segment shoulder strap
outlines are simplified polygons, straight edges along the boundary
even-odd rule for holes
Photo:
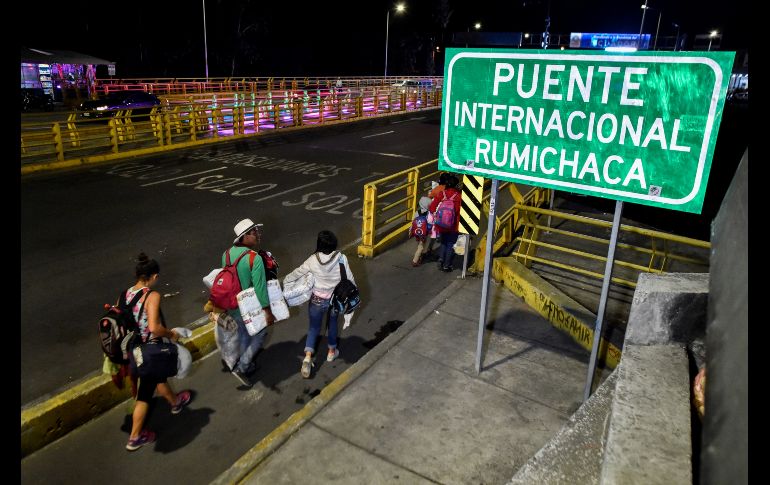
[[[126,303],[125,299],[128,291],[127,289],[122,291],[119,300],[119,306],[125,306],[130,309],[137,303],[144,293],[142,291],[138,291],[129,303]]]
[[[237,266],[239,262],[244,256],[250,252],[250,250],[246,250],[248,251],[243,252],[235,261],[232,265],[233,266],[237,267]],[[230,249],[229,249],[225,251],[226,259],[226,266],[230,266]],[[253,266],[253,255],[250,260],[250,266]]]
[[[450,200],[454,200],[456,195],[458,195],[458,192],[455,192],[450,198]]]
[[[445,200],[447,200],[446,194],[445,190],[442,190],[442,201]]]
[[[257,253],[251,250],[249,250],[250,254],[249,260],[249,264],[250,268],[253,268],[253,264]]]
[[[340,271],[341,281],[343,281],[347,280],[345,268],[341,260],[339,263]]]

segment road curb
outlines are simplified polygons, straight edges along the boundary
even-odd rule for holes
[[[316,415],[341,392],[365,372],[384,355],[414,330],[433,312],[461,287],[464,281],[458,278],[404,322],[398,330],[391,334],[336,378],[300,410],[296,412],[237,460],[232,466],[210,483],[214,485],[229,485],[242,482],[251,478],[259,465],[282,445],[305,424]]]
[[[40,449],[70,432],[90,420],[95,418],[131,397],[129,383],[121,391],[113,384],[110,375],[100,374],[94,376],[86,377],[51,396],[46,396],[21,407],[21,456],[26,456]],[[193,330],[191,339],[183,339],[182,342],[191,353],[195,361],[217,349],[213,329],[213,323],[208,323]]]

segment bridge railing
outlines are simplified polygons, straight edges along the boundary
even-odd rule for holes
[[[362,118],[416,110],[437,108],[441,106],[441,90],[402,92],[394,89],[375,87],[356,89],[336,88],[309,91],[231,92],[161,96],[162,105],[153,109],[150,113],[137,114],[136,110],[117,110],[100,119],[85,118],[73,111],[61,122],[40,121],[21,123],[21,150],[22,173],[30,172],[124,157],[212,142],[227,138],[253,136],[265,131],[356,120]]]

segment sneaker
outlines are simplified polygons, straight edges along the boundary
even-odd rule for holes
[[[412,261],[411,263],[412,267],[417,267],[421,265],[420,261],[414,262],[416,261]]]
[[[452,267],[454,266],[443,266],[441,269],[441,271],[446,272],[452,272],[454,268]]]
[[[249,380],[245,374],[237,370],[233,370],[231,373],[240,382],[245,386],[251,387],[253,385],[252,384]]]
[[[154,432],[147,430],[142,430],[137,438],[133,439],[129,439],[128,443],[126,445],[126,449],[129,451],[134,451],[147,444],[154,442],[156,438],[156,434]]]
[[[310,357],[305,357],[302,363],[301,372],[302,377],[307,379],[308,378],[309,378],[311,373],[311,369],[314,365]]]
[[[339,351],[336,347],[334,350],[329,352],[327,355],[327,362],[331,362],[335,360],[339,355]]]
[[[171,414],[179,414],[186,405],[189,404],[192,398],[190,390],[186,390],[178,393],[175,405],[171,407]]]

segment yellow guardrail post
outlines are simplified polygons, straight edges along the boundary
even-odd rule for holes
[[[54,123],[52,129],[55,147],[57,155],[57,161],[64,161],[64,152],[60,126],[59,123]]]
[[[401,111],[405,111],[407,108],[407,92],[402,92],[400,98],[400,105]]]
[[[272,100],[271,105],[272,113],[273,115],[274,129],[276,129],[280,128],[280,107],[278,103]]]
[[[322,97],[319,97],[318,100],[319,119],[319,123],[322,124],[324,123],[324,101]]]
[[[171,128],[171,124],[170,120],[171,114],[167,111],[163,111],[162,115],[164,122],[162,126],[165,128],[165,141],[167,145],[171,145],[172,143]],[[181,124],[178,124],[176,130],[178,134],[181,133]],[[179,123],[176,120],[175,123]]]
[[[377,186],[372,183],[364,185],[363,211],[362,228],[362,238],[361,243],[357,249],[358,255],[365,257],[374,257],[374,232],[375,214],[377,195]]]
[[[197,107],[191,103],[190,105],[190,114],[189,112],[191,122],[190,123],[190,141],[197,141],[197,133],[199,120],[198,117]]]
[[[118,148],[118,130],[116,125],[116,121],[114,118],[109,120],[110,132],[110,139],[111,149],[112,153],[118,153],[119,149]]]
[[[158,111],[158,107],[153,107],[150,114],[151,125],[153,133],[153,136],[157,138],[159,147],[164,145],[164,130],[162,116]]]
[[[80,137],[77,128],[76,120],[77,114],[73,112],[68,115],[67,122],[67,126],[68,132],[70,139],[71,146],[76,147],[80,147]]]

